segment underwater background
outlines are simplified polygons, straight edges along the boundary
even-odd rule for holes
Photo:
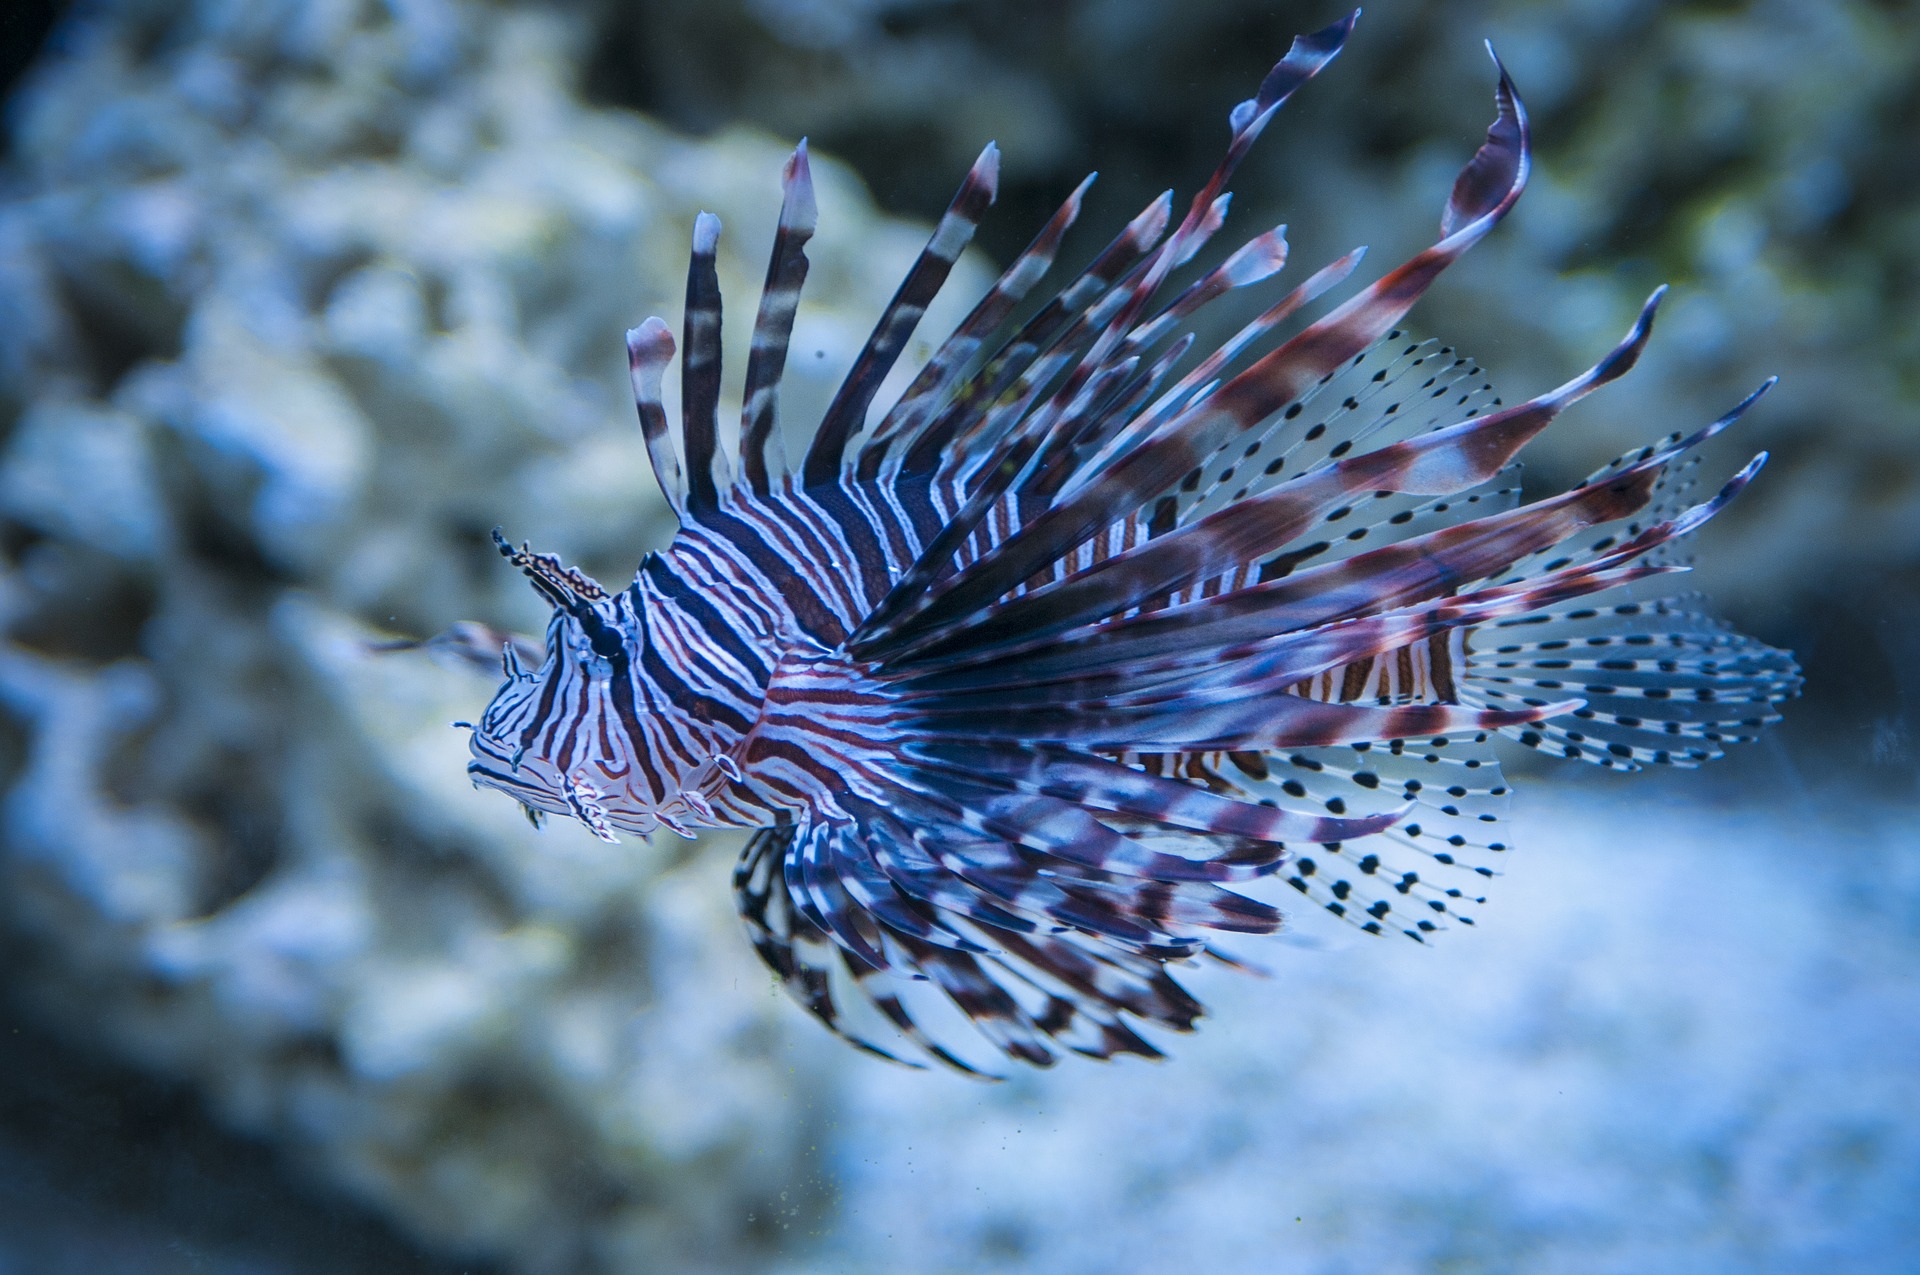
[[[369,644],[472,619],[537,632],[545,610],[487,542],[494,524],[616,581],[672,528],[632,418],[619,334],[650,312],[676,316],[694,212],[722,215],[721,280],[738,296],[757,285],[791,141],[811,138],[822,221],[787,390],[792,421],[823,405],[967,164],[990,137],[1005,156],[1001,200],[922,333],[936,338],[1088,169],[1101,170],[1071,264],[1167,184],[1190,192],[1224,142],[1226,116],[1297,33],[1337,18],[1338,7],[1242,0],[584,0],[554,5],[435,0],[118,0],[10,10],[0,249],[0,1272],[1105,1272],[1171,1264],[1211,1272],[1900,1272],[1920,1260],[1920,235],[1920,12],[1903,3],[1385,2],[1369,8],[1340,62],[1288,105],[1239,176],[1236,224],[1289,223],[1296,262],[1317,264],[1363,242],[1385,263],[1417,247],[1488,117],[1490,36],[1530,105],[1539,170],[1515,214],[1414,312],[1415,326],[1471,351],[1511,398],[1556,384],[1606,350],[1656,283],[1675,289],[1642,365],[1529,448],[1529,487],[1557,490],[1633,444],[1706,423],[1771,373],[1782,383],[1708,459],[1727,472],[1761,446],[1775,458],[1755,487],[1700,536],[1697,582],[1739,627],[1801,656],[1808,684],[1781,727],[1704,771],[1618,777],[1524,757],[1516,853],[1472,931],[1420,946],[1353,935],[1305,909],[1289,938],[1237,947],[1271,975],[1195,977],[1212,1017],[1163,1064],[1068,1065],[991,1087],[856,1056],[780,996],[738,933],[725,885],[737,838],[605,845],[571,824],[536,833],[504,799],[469,788],[461,733],[498,679],[422,653],[372,654]],[[743,350],[752,307],[735,304],[729,348]]]

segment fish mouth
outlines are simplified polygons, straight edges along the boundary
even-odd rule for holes
[[[556,771],[539,758],[527,757],[523,748],[508,748],[503,741],[476,728],[469,738],[472,756],[466,771],[474,784],[499,790],[528,806],[564,816],[569,811]]]
[[[568,784],[546,759],[523,756],[517,759],[498,747],[498,741],[475,732],[472,738],[473,759],[468,763],[467,774],[476,787],[488,787],[510,796],[529,810],[593,824],[584,816],[578,786]],[[647,839],[663,825],[650,809],[635,809],[623,801],[600,805],[601,794],[588,786],[589,803],[597,816],[617,831]]]
[[[490,760],[476,759],[468,763],[467,772],[475,786],[496,789],[529,806],[554,814],[565,815],[570,813],[567,804],[551,784],[544,781],[533,769],[524,764],[516,771],[509,769],[504,762],[495,763]]]

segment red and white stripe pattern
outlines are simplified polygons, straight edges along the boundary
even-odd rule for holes
[[[786,166],[782,207],[747,364],[738,457],[720,444],[719,221],[698,218],[687,293],[678,431],[660,394],[676,342],[658,318],[627,334],[640,425],[681,533],[617,593],[526,547],[499,546],[555,608],[537,670],[506,651],[506,683],[472,732],[472,776],[540,813],[574,817],[602,836],[723,826],[759,828],[736,872],[736,897],[755,946],[798,1000],[833,1029],[884,1055],[990,1070],[997,1057],[1045,1065],[1064,1053],[1157,1055],[1152,1029],[1188,1031],[1200,1012],[1169,969],[1217,953],[1209,936],[1277,929],[1286,887],[1369,931],[1425,937],[1470,915],[1505,843],[1495,736],[1611,767],[1700,762],[1764,725],[1798,680],[1791,657],[1729,632],[1658,588],[1679,566],[1670,547],[1739,494],[1759,458],[1705,502],[1689,503],[1693,449],[1744,411],[1614,461],[1568,494],[1520,505],[1514,458],[1570,405],[1630,370],[1649,338],[1660,294],[1596,367],[1534,400],[1503,407],[1472,361],[1399,329],[1425,288],[1509,213],[1529,175],[1527,115],[1502,69],[1493,127],[1453,187],[1434,245],[1264,351],[1266,342],[1358,266],[1356,250],[1278,297],[1257,320],[1189,365],[1191,317],[1229,290],[1262,286],[1286,264],[1284,231],[1266,230],[1176,290],[1168,282],[1225,225],[1227,181],[1281,105],[1335,58],[1352,18],[1297,41],[1251,99],[1233,110],[1228,156],[1176,222],[1169,198],[1150,204],[1073,280],[1014,323],[1081,209],[1083,183],[886,410],[872,401],[995,195],[997,151],[984,150],[859,355],[797,468],[788,470],[777,396],[817,215],[804,142]]]

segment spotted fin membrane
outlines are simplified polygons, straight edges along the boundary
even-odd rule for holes
[[[1499,732],[1532,749],[1626,773],[1654,764],[1691,768],[1724,756],[1727,745],[1750,741],[1781,717],[1776,704],[1799,693],[1802,678],[1791,654],[1735,631],[1710,613],[1706,599],[1694,592],[1664,595],[1654,580],[1610,592],[1603,600],[1505,619],[1471,633],[1462,701],[1492,707],[1535,706],[1577,695],[1587,702],[1571,713]],[[1531,575],[1591,562],[1688,507],[1698,490],[1699,458],[1689,454],[1661,473],[1647,508],[1635,518],[1601,526],[1572,545],[1561,545],[1519,561],[1503,581],[1516,584]],[[1617,458],[1584,481],[1591,486],[1682,442],[1678,433]],[[1676,540],[1660,545],[1647,556],[1657,564],[1685,566],[1687,542]]]

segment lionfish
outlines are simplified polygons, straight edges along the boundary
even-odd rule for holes
[[[1618,457],[1564,495],[1521,503],[1514,457],[1568,406],[1631,369],[1649,338],[1658,291],[1620,344],[1588,371],[1531,401],[1505,407],[1470,359],[1397,326],[1435,279],[1511,211],[1529,178],[1528,116],[1497,56],[1496,120],[1453,186],[1433,245],[1283,340],[1266,338],[1355,270],[1359,251],[1318,270],[1201,358],[1187,321],[1224,293],[1265,283],[1286,263],[1284,226],[1258,235],[1174,293],[1168,282],[1223,226],[1229,178],[1283,103],[1336,57],[1358,14],[1296,40],[1250,99],[1233,108],[1227,155],[1176,225],[1169,192],[1136,216],[1067,284],[1015,325],[1014,311],[1051,265],[1092,178],[1077,188],[875,423],[874,398],[996,194],[997,148],[982,152],[837,390],[795,470],[776,403],[817,216],[804,141],[793,153],[746,367],[736,456],[722,442],[718,219],[702,212],[693,227],[677,437],[661,394],[676,342],[657,316],[627,333],[631,378],[647,450],[680,529],[618,592],[549,556],[494,539],[554,609],[537,669],[505,647],[505,683],[471,733],[471,777],[544,814],[572,816],[601,837],[712,827],[752,828],[732,883],[750,939],[780,984],[827,1027],[886,1058],[979,1070],[1081,1056],[1160,1055],[1142,1027],[1190,1031],[1202,1009],[1171,968],[1227,956],[1209,936],[1277,931],[1286,887],[1367,932],[1427,937],[1470,914],[1506,845],[1500,823],[1508,797],[1493,737],[1616,770],[1701,764],[1764,726],[1799,682],[1791,655],[1727,630],[1693,599],[1640,585],[1686,568],[1672,548],[1749,484],[1764,452],[1701,503],[1690,503],[1695,448],[1733,423],[1767,386],[1709,425]]]

